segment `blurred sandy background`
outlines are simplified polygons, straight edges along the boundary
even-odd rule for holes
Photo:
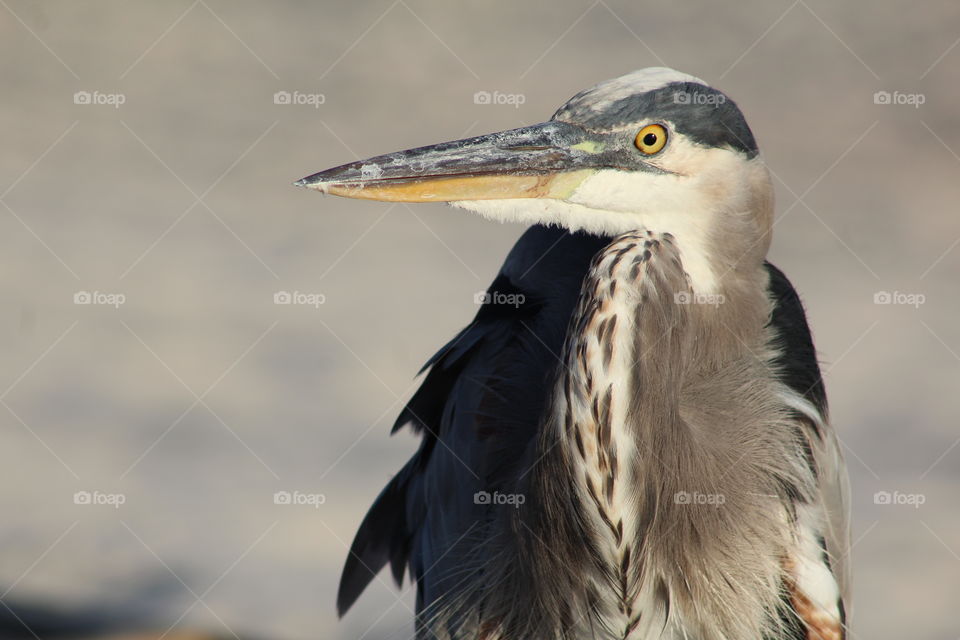
[[[44,602],[147,620],[152,628],[204,628],[229,637],[374,639],[409,635],[412,597],[399,597],[384,573],[342,622],[336,620],[332,601],[347,546],[371,500],[416,445],[411,436],[387,434],[422,362],[474,315],[473,293],[486,287],[521,228],[495,225],[438,205],[407,207],[325,198],[289,185],[302,175],[368,155],[542,121],[577,90],[636,68],[664,64],[698,75],[733,95],[746,113],[777,180],[779,218],[771,259],[787,272],[805,299],[828,381],[833,416],[846,446],[854,490],[855,638],[957,638],[960,573],[960,456],[957,400],[960,393],[960,216],[959,4],[952,2],[785,0],[729,3],[560,0],[548,3],[416,0],[332,3],[177,0],[162,2],[0,0],[0,253],[0,439],[0,603]],[[277,491],[324,495],[322,506],[274,504]],[[314,294],[322,306],[273,304],[280,291]],[[74,504],[74,494],[87,491],[94,503],[122,494],[124,504]],[[514,97],[475,104],[478,90]],[[90,292],[92,301],[124,304],[74,304],[78,292]],[[877,292],[890,292],[893,304],[874,304]],[[891,104],[875,104],[877,91],[891,92]],[[878,490],[902,504],[876,504]]]

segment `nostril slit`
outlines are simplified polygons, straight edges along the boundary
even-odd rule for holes
[[[547,150],[553,147],[548,146],[542,146],[522,145],[517,146],[513,146],[503,147],[504,150],[513,151],[534,151]]]

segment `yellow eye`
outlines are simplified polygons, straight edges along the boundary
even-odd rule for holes
[[[665,146],[667,139],[667,131],[664,126],[657,124],[651,124],[642,128],[637,134],[634,142],[636,147],[645,154],[650,155],[657,153]]]

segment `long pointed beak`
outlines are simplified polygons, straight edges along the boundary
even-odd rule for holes
[[[403,202],[445,202],[463,200],[545,197],[564,197],[597,168],[611,165],[616,155],[605,147],[607,140],[582,128],[564,122],[550,121],[544,123],[497,133],[396,152],[350,163],[311,175],[293,184],[344,197]]]

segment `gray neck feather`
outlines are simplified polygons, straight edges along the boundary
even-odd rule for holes
[[[693,299],[673,237],[639,230],[619,237],[595,258],[570,325],[551,407],[541,438],[530,457],[531,470],[516,489],[529,495],[527,505],[511,516],[509,553],[487,566],[488,583],[478,621],[497,638],[682,637],[761,639],[777,626],[783,545],[787,544],[791,498],[810,496],[815,482],[803,459],[802,437],[781,400],[769,365],[774,353],[766,325],[771,310],[763,261],[752,256],[723,275],[718,299]],[[617,389],[627,392],[618,404]]]

